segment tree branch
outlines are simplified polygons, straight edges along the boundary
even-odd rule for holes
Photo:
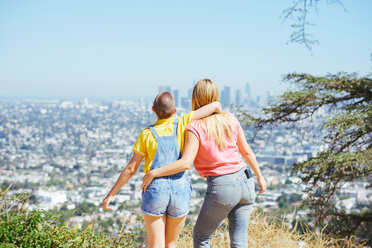
[[[282,11],[282,17],[284,22],[291,18],[294,22],[290,25],[294,30],[290,36],[289,42],[293,43],[297,43],[306,47],[310,52],[313,46],[319,44],[317,40],[313,38],[313,36],[307,32],[309,26],[315,26],[315,24],[308,22],[308,15],[312,12],[318,13],[318,9],[317,5],[320,0],[295,0],[292,5],[292,6]],[[345,7],[340,0],[327,0],[326,2],[329,4],[337,3],[346,11]]]

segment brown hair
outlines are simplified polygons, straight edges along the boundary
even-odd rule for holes
[[[159,119],[163,119],[168,118],[172,116],[176,107],[175,106],[175,101],[173,95],[169,92],[161,92],[155,97],[153,105],[155,113],[156,113]]]
[[[228,140],[232,140],[232,132],[233,128],[232,125],[233,121],[230,116],[230,114],[226,112],[223,112],[218,114],[213,114],[198,121],[199,123],[203,123],[207,130],[209,139],[213,138],[216,143],[220,149],[224,149],[227,145]],[[212,80],[208,79],[200,79],[194,87],[192,97],[192,109],[195,110],[206,105],[215,101],[219,101],[219,94],[217,86]]]

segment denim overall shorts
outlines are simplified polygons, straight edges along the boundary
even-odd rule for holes
[[[142,201],[141,210],[146,214],[152,216],[160,217],[165,214],[174,218],[179,218],[188,214],[190,209],[191,185],[189,177],[187,173],[184,171],[173,175],[155,178],[147,188],[146,192],[142,192]],[[162,167],[171,163],[177,160],[181,157],[180,149],[177,140],[177,133],[178,119],[174,119],[174,126],[173,135],[167,136],[159,136],[156,131],[153,125],[149,127],[157,142],[157,149],[150,170]]]

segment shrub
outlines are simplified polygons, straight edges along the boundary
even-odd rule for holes
[[[85,228],[81,230],[75,227],[69,227],[63,224],[63,221],[58,214],[52,214],[40,209],[28,210],[25,207],[28,196],[27,194],[15,194],[11,195],[8,189],[0,191],[0,247],[38,247],[42,248],[47,247],[126,247],[130,248],[139,246],[139,244],[136,239],[135,234],[122,232],[117,235],[112,237],[102,232],[97,233],[95,230],[95,223],[92,223]]]

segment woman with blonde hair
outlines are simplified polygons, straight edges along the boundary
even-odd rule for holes
[[[242,128],[239,122],[233,114],[227,112],[223,112],[206,117],[200,120],[191,122],[186,129],[186,143],[182,154],[182,158],[168,165],[150,171],[143,179],[142,188],[145,190],[155,177],[160,177],[174,174],[188,169],[194,163],[195,168],[199,175],[207,180],[207,191],[195,225],[193,235],[194,247],[210,247],[210,240],[213,234],[225,217],[228,217],[231,247],[248,247],[247,232],[249,218],[252,211],[256,195],[251,171],[241,157],[242,156],[256,175],[262,194],[266,189],[266,182],[261,173],[255,155],[247,142]],[[209,103],[219,100],[218,88],[209,78],[198,81],[193,90],[192,101],[192,109],[195,110]]]

